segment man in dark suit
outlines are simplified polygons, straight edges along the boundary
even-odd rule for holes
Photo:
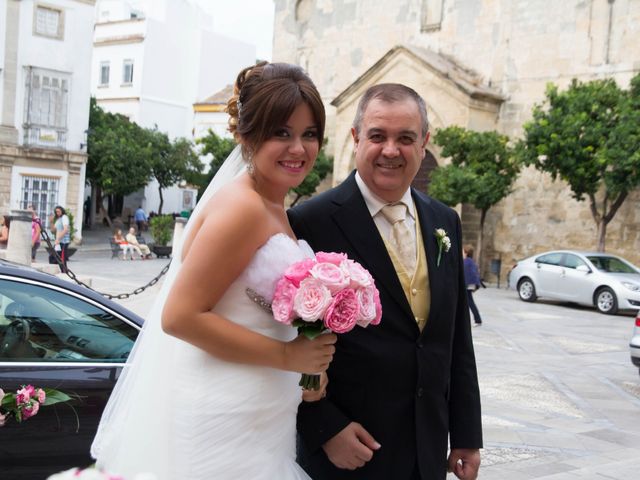
[[[370,271],[380,292],[383,315],[380,325],[360,328],[339,336],[333,361],[328,371],[329,382],[326,397],[317,402],[303,402],[298,411],[299,461],[314,480],[364,479],[369,480],[443,480],[449,467],[462,480],[476,479],[479,467],[482,442],[480,399],[461,256],[461,225],[454,210],[409,187],[420,166],[429,136],[425,102],[413,89],[395,83],[372,86],[361,99],[352,129],[356,169],[342,184],[290,210],[289,219],[297,237],[307,240],[315,251],[344,252]],[[387,219],[388,206],[400,206],[400,219]],[[447,459],[448,439],[452,450]]]

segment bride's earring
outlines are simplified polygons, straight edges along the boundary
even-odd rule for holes
[[[247,171],[250,176],[253,177],[255,173],[255,166],[253,160],[253,151],[248,151],[246,160],[247,162]]]

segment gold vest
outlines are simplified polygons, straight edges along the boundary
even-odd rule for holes
[[[417,257],[416,268],[412,276],[406,269],[398,257],[393,247],[383,238],[384,242],[397,274],[418,326],[421,332],[428,318],[430,307],[430,289],[429,284],[428,269],[419,220],[416,215],[416,238],[417,246],[423,248],[417,248]]]

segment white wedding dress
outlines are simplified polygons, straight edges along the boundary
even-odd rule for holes
[[[91,450],[98,467],[109,473],[122,475],[129,479],[140,473],[153,473],[158,480],[300,480],[309,478],[296,461],[296,415],[302,392],[298,384],[301,374],[264,367],[245,365],[223,361],[190,344],[163,333],[159,321],[167,293],[180,267],[180,252],[176,253],[164,285],[105,410]],[[314,255],[305,241],[297,242],[282,232],[269,238],[258,250],[246,269],[230,286],[213,310],[231,321],[264,335],[284,341],[292,340],[297,334],[295,328],[275,322],[271,314],[248,296],[245,289],[250,288],[270,302],[278,280],[290,264]]]

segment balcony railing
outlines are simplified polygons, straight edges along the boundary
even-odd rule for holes
[[[66,141],[67,129],[65,128],[46,127],[31,125],[32,126],[26,125],[24,128],[24,146],[33,146],[64,149],[66,146]]]

